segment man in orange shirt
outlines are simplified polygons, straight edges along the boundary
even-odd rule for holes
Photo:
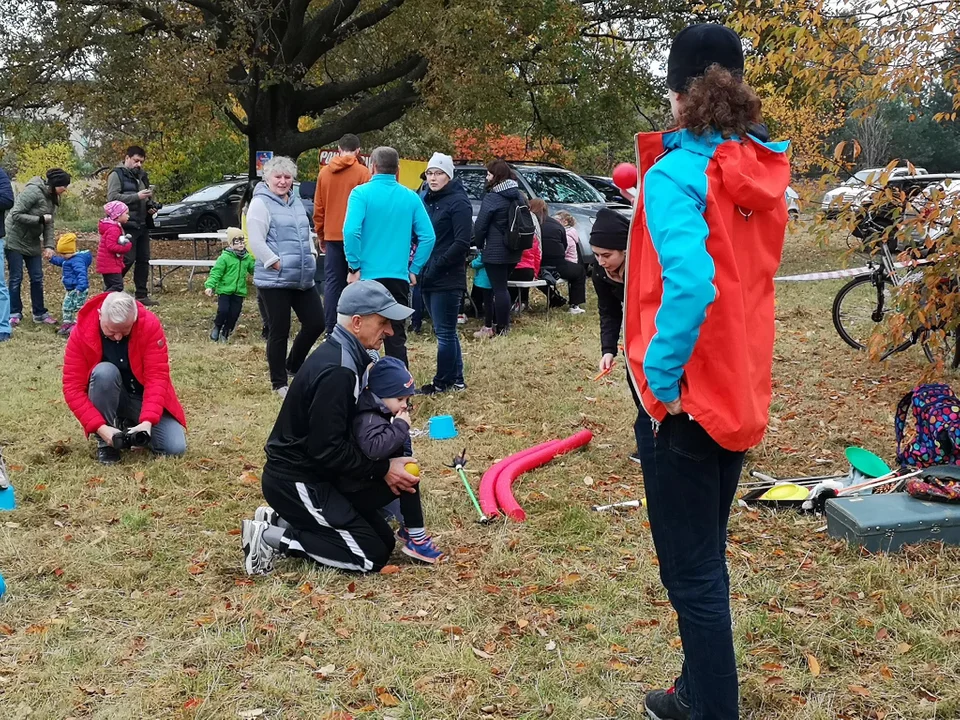
[[[346,285],[348,269],[343,247],[343,227],[349,195],[354,188],[367,182],[371,176],[370,171],[359,158],[360,148],[359,138],[353,134],[346,134],[338,141],[339,155],[320,170],[314,200],[314,223],[321,250],[324,254],[324,301],[326,334],[330,334],[337,323],[336,311],[340,296]]]

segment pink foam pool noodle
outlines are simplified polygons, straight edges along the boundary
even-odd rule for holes
[[[479,500],[483,513],[489,518],[496,517],[500,514],[495,495],[496,478],[504,467],[513,461],[561,442],[557,440],[551,440],[524,450],[504,458],[490,467],[483,475],[479,488]]]
[[[591,430],[583,430],[567,438],[556,442],[552,446],[542,447],[534,452],[517,457],[510,461],[497,475],[494,489],[497,503],[506,515],[517,522],[526,520],[526,514],[513,496],[512,485],[521,474],[545,464],[556,457],[581,447],[589,443],[593,436]]]

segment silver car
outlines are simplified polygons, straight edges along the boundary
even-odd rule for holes
[[[610,203],[593,187],[578,175],[560,166],[547,163],[508,162],[517,175],[521,190],[530,198],[540,198],[548,204],[551,216],[562,210],[568,212],[576,219],[576,227],[580,241],[582,261],[589,265],[593,260],[589,237],[598,211],[605,207],[630,212],[631,206],[626,203]],[[475,220],[483,196],[486,191],[486,166],[479,163],[456,163],[454,176],[461,181],[471,201]]]

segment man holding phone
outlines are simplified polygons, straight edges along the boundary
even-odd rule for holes
[[[146,153],[141,146],[131,146],[127,149],[123,163],[119,165],[110,173],[107,183],[107,202],[119,200],[129,206],[129,221],[123,225],[124,232],[131,237],[132,247],[125,257],[124,276],[133,266],[136,298],[145,306],[158,305],[157,301],[148,297],[148,287],[150,252],[150,241],[149,230],[153,225],[153,217],[159,206],[153,199],[153,191],[150,186],[148,177],[143,169]]]

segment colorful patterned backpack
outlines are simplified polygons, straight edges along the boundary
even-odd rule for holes
[[[904,396],[898,404],[895,422],[895,431],[897,443],[897,460],[900,465],[924,468],[936,465],[960,465],[960,400],[947,384],[927,384],[918,386]],[[916,425],[914,439],[904,443],[906,429],[908,412],[911,408]]]

